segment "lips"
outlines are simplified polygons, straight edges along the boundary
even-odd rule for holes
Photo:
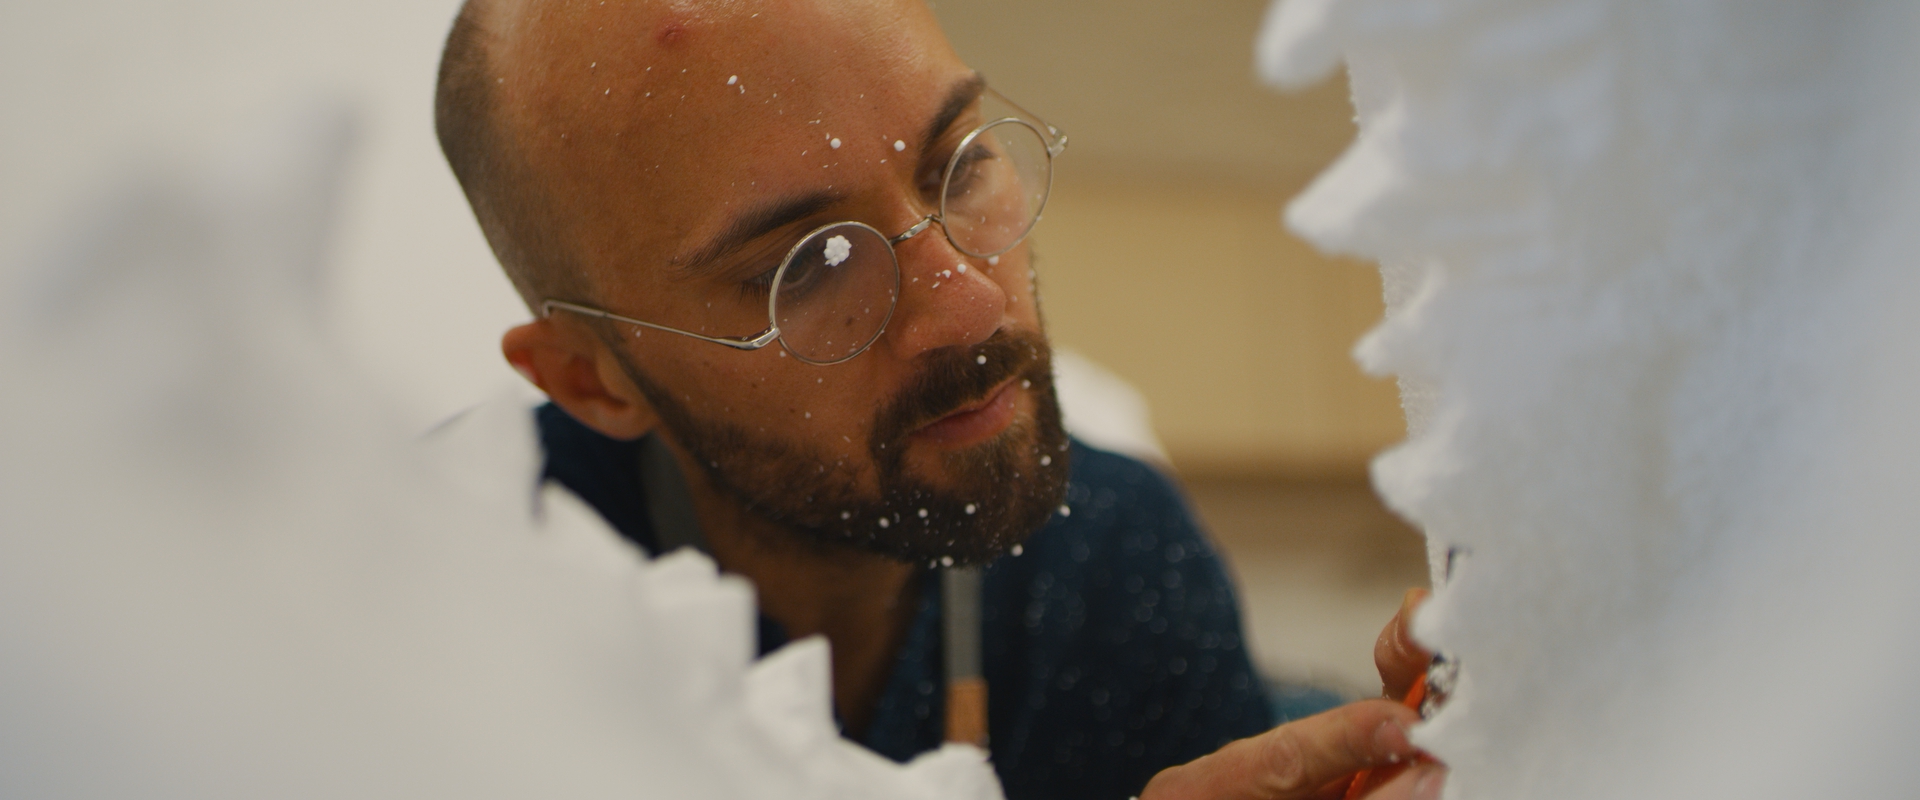
[[[1004,430],[1014,418],[1017,393],[1013,379],[1007,379],[979,402],[962,408],[935,420],[911,433],[912,438],[942,446],[957,447],[970,445],[988,439]]]

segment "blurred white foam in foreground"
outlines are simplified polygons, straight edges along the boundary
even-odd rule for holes
[[[352,100],[359,125],[354,158],[342,167],[336,221],[316,287],[328,300],[321,314],[332,342],[407,423],[423,430],[513,376],[498,353],[501,332],[529,316],[492,257],[434,138],[432,104],[438,55],[460,0],[335,0],[323,3],[259,2],[255,0],[71,0],[0,4],[0,134],[0,264],[27,256],[70,211],[116,177],[128,152],[186,157],[233,134],[267,104],[320,91]]]
[[[1391,312],[1357,350],[1368,369],[1402,377],[1413,436],[1375,463],[1375,480],[1390,503],[1465,558],[1416,623],[1417,634],[1464,664],[1461,689],[1416,739],[1451,765],[1450,798],[1914,796],[1920,779],[1902,766],[1920,729],[1920,685],[1910,677],[1920,646],[1920,430],[1920,264],[1920,47],[1920,5],[1898,2],[1507,0],[1285,0],[1270,18],[1259,56],[1269,78],[1299,85],[1347,61],[1361,123],[1359,141],[1288,210],[1288,223],[1324,249],[1382,260]]]
[[[151,167],[88,206],[52,257],[0,271],[0,410],[0,731],[0,797],[66,798],[349,797],[998,798],[998,788],[980,750],[952,746],[901,768],[840,739],[831,722],[825,645],[811,640],[754,663],[751,590],[695,554],[645,562],[613,541],[594,515],[555,491],[529,516],[537,450],[530,434],[468,444],[465,474],[435,468],[396,411],[380,404],[322,334],[315,288],[346,137],[340,114],[294,112],[263,132],[216,143],[221,159]]]

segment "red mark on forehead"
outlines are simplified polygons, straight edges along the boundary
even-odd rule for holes
[[[655,25],[653,40],[657,45],[667,48],[672,48],[683,44],[694,27],[705,21],[702,17],[701,9],[695,4],[682,0],[673,3],[663,10]]]

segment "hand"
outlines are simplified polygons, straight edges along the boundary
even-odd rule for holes
[[[1146,800],[1341,800],[1353,775],[1360,770],[1410,761],[1416,752],[1407,739],[1406,728],[1419,720],[1416,712],[1387,700],[1369,700],[1354,703],[1272,729],[1264,734],[1232,742],[1217,752],[1156,774],[1139,797]],[[1431,765],[1422,765],[1399,776],[1368,797],[1372,800],[1407,799],[1425,776]],[[1430,789],[1437,793],[1439,781],[1434,780]]]
[[[1448,770],[1437,762],[1423,761],[1408,768],[1383,785],[1364,796],[1363,800],[1438,800]]]
[[[1374,655],[1377,670],[1382,680],[1384,697],[1397,701],[1403,699],[1418,678],[1426,673],[1434,655],[1420,646],[1413,640],[1408,629],[1414,611],[1432,594],[1427,589],[1413,588],[1405,593],[1401,608],[1382,630],[1375,644]]]

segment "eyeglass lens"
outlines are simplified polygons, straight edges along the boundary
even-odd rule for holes
[[[890,318],[899,288],[898,268],[892,246],[883,234],[861,223],[842,223],[816,231],[800,243],[774,281],[771,306],[783,346],[794,356],[813,363],[837,363],[860,353],[877,338]],[[983,128],[953,158],[948,169],[941,209],[948,238],[965,254],[981,258],[997,255],[1014,247],[1031,230],[1048,196],[1051,163],[1045,140],[1031,125],[1005,118]]]
[[[795,356],[814,363],[836,363],[858,354],[877,337],[891,315],[898,288],[898,273],[890,244],[877,230],[857,223],[844,223],[820,229],[801,242],[775,280],[771,309],[784,347]]]
[[[948,172],[941,214],[949,236],[962,252],[977,257],[995,256],[1012,248],[1030,231],[1045,203],[1049,189],[1051,161],[1044,138],[1033,127],[1016,119],[1001,119],[984,128],[954,157]]]

